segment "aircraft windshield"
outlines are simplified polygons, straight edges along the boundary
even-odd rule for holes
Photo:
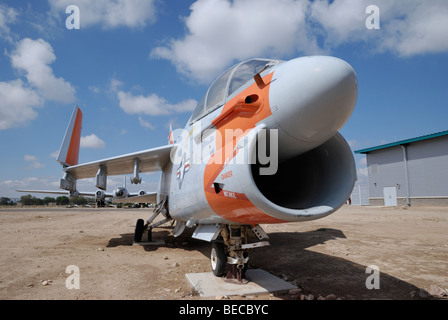
[[[195,120],[200,118],[204,112],[204,109],[205,99],[207,95],[204,95],[200,102],[194,111],[191,117],[192,120]]]
[[[206,110],[210,109],[214,107],[218,104],[224,101],[225,97],[226,89],[229,78],[232,73],[234,69],[235,68],[231,68],[231,69],[224,73],[221,77],[216,80],[210,88],[207,97],[207,101]]]
[[[226,99],[240,88],[250,81],[254,81],[253,77],[268,65],[273,66],[281,61],[258,59],[253,59],[241,63],[231,68],[224,73],[214,82],[193,113],[190,121],[194,121],[201,118],[215,109],[219,106],[225,103]]]
[[[254,77],[258,72],[264,68],[268,61],[264,60],[251,60],[239,65],[232,77],[229,88],[228,95],[230,95]]]

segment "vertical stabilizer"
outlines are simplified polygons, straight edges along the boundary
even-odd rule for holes
[[[71,166],[78,164],[80,143],[81,136],[82,122],[82,114],[81,109],[76,105],[72,115],[64,137],[58,156],[56,160],[61,163],[64,167]]]
[[[169,140],[169,144],[171,145],[174,144],[174,141],[172,127],[170,123],[170,128],[168,140]]]

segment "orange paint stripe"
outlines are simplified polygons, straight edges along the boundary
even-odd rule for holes
[[[68,150],[66,159],[66,163],[71,166],[79,164],[78,163],[79,155],[80,143],[82,124],[82,113],[80,109],[78,109],[74,126]]]
[[[223,141],[216,141],[216,151],[219,146],[223,146],[221,152],[217,152],[211,157],[206,166],[204,174],[204,189],[206,198],[210,206],[215,213],[228,220],[245,224],[274,223],[283,223],[284,221],[274,218],[264,213],[251,203],[244,193],[237,193],[227,190],[225,194],[223,190],[216,194],[213,184],[218,176],[223,170],[226,156],[225,152],[226,148],[234,151],[230,158],[235,158],[239,148],[235,148],[239,140],[243,137],[261,121],[272,114],[269,105],[269,89],[273,74],[272,73],[264,77],[263,81],[266,85],[260,87],[255,83],[231,100],[227,102],[219,116],[211,123],[220,131]],[[225,129],[242,130],[244,133],[230,142],[225,140]],[[244,101],[247,96],[257,96],[258,100],[254,105],[250,104],[244,106]],[[229,147],[224,145],[225,142],[233,144]]]

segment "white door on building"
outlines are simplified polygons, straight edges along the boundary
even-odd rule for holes
[[[397,191],[396,187],[385,187],[383,188],[384,200],[384,205],[387,206],[397,206]]]

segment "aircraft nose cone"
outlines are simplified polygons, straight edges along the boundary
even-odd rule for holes
[[[344,61],[338,58],[323,56],[312,56],[299,58],[288,61],[279,66],[274,75],[270,90],[270,105],[278,127],[284,131],[298,145],[303,147],[302,153],[320,145],[336,134],[349,118],[353,111],[357,100],[357,77],[352,67]]]

